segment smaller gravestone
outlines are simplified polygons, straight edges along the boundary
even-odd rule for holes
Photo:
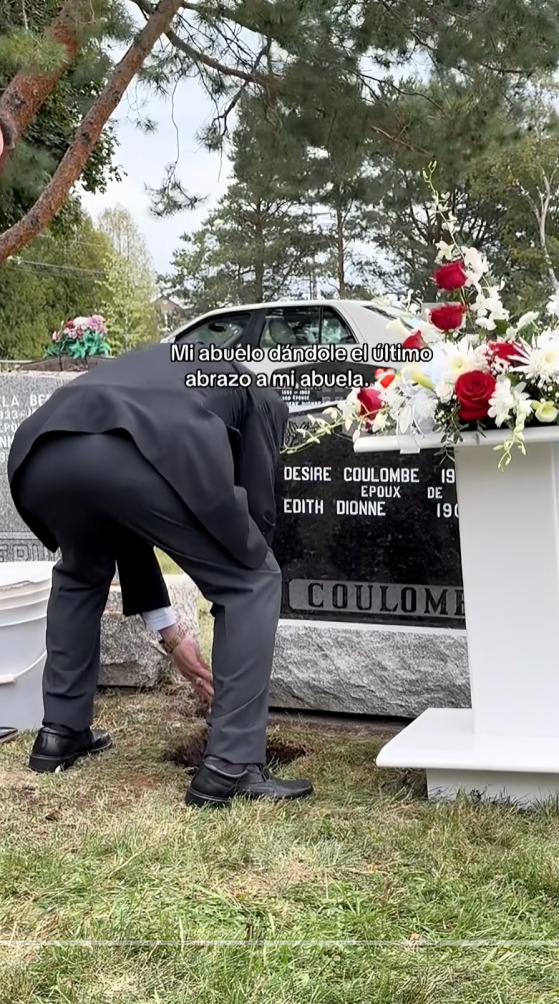
[[[166,679],[173,664],[157,643],[158,636],[146,628],[141,617],[123,618],[120,587],[115,583],[111,588],[102,621],[101,638],[101,671],[99,682],[100,686],[117,687],[152,687]],[[199,642],[197,602],[198,591],[188,575],[165,575],[171,603],[182,623],[193,637]]]
[[[15,433],[21,423],[49,399],[54,391],[74,378],[76,374],[7,372],[0,374],[0,561],[53,561],[54,557],[31,532],[20,518],[12,502],[7,474],[8,456]]]
[[[345,399],[350,392],[355,376],[364,386],[375,383],[375,372],[379,367],[379,363],[372,363],[337,361],[335,359],[316,363],[282,367],[274,371],[275,388],[292,413],[305,411],[320,405],[326,406]]]
[[[12,502],[7,474],[8,456],[15,433],[20,424],[39,407],[59,388],[79,375],[78,371],[68,373],[32,371],[0,373],[0,561],[56,561],[59,555],[53,555],[31,532],[20,518]],[[160,679],[169,661],[156,648],[156,635],[146,629],[141,618],[125,618],[122,613],[120,590],[116,576],[102,621],[102,646],[100,684],[107,686],[154,686]],[[197,604],[198,590],[188,576],[168,576],[170,597],[194,635],[198,638]]]

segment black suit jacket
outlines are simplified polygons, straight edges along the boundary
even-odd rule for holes
[[[169,344],[161,344],[145,350],[133,351],[93,369],[54,392],[47,402],[22,423],[16,432],[8,460],[8,476],[14,503],[24,521],[49,550],[56,551],[59,545],[41,521],[24,510],[18,497],[18,473],[39,440],[54,433],[103,433],[120,429],[128,433],[142,454],[171,485],[211,535],[244,566],[256,569],[264,560],[276,526],[275,471],[287,423],[288,408],[273,389],[251,387],[185,388],[185,375],[197,371],[232,375],[251,372],[239,363],[171,362]]]

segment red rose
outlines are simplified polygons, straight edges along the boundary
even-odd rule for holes
[[[493,356],[505,361],[508,363],[513,362],[520,362],[520,360],[514,359],[522,352],[522,348],[518,343],[507,341],[500,341],[496,342],[489,342],[488,347]]]
[[[385,388],[389,386],[395,378],[396,374],[394,370],[390,369],[384,369],[380,368],[375,371],[375,378],[377,382],[381,384]]]
[[[462,324],[467,308],[464,304],[458,303],[449,303],[433,308],[430,314],[431,323],[441,331],[450,331],[459,328]]]
[[[468,279],[462,259],[456,261],[452,261],[440,267],[434,274],[434,278],[436,283],[439,288],[447,291],[452,291],[464,287]]]
[[[495,389],[496,381],[492,375],[478,370],[474,370],[460,375],[456,381],[455,388],[456,396],[461,405],[459,413],[461,419],[465,421],[476,421],[487,417],[489,409],[489,401]]]
[[[383,407],[383,402],[381,397],[381,393],[377,388],[368,387],[359,389],[357,397],[361,405],[360,414],[373,418]]]
[[[408,349],[420,349],[426,347],[426,344],[423,338],[423,336],[420,330],[417,330],[405,339],[403,343],[403,348]]]

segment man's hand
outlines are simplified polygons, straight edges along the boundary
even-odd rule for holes
[[[212,682],[212,676],[208,665],[201,655],[199,646],[194,638],[187,636],[180,643],[172,654],[172,658],[181,675],[193,681],[196,689],[210,697],[214,697],[214,690]]]
[[[202,657],[198,643],[193,637],[186,635],[173,651],[171,658],[182,676],[192,681],[198,691],[210,697],[214,697],[214,691],[212,683],[212,676],[208,665]],[[164,640],[168,640],[165,635],[170,637],[176,633],[176,628],[167,628],[160,632]]]

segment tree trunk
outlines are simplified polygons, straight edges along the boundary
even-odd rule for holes
[[[81,123],[71,144],[51,180],[35,204],[21,220],[0,236],[0,264],[23,248],[49,224],[62,207],[72,187],[80,176],[99,139],[105,124],[118,105],[131,81],[141,68],[146,58],[159,38],[170,25],[175,15],[182,6],[181,0],[161,0],[155,11],[113,72],[107,84]]]
[[[255,255],[254,265],[255,283],[255,301],[260,303],[264,301],[264,280],[265,258],[265,246],[264,231],[263,212],[260,202],[256,210],[255,245],[254,249]]]
[[[345,252],[344,223],[342,211],[338,206],[336,209],[336,249],[337,271],[338,293],[340,299],[345,298],[347,291],[346,283],[345,260]]]
[[[28,73],[22,70],[13,77],[0,97],[0,122],[4,117],[10,124],[14,133],[9,149],[5,148],[0,159],[0,175],[7,165],[11,151],[59,81],[65,74],[79,52],[83,43],[83,31],[93,23],[94,17],[91,0],[67,0],[60,12],[45,31],[44,38],[50,41],[55,41],[63,47],[65,54],[56,70],[49,74]]]
[[[314,212],[314,207],[311,203],[310,210],[310,222],[311,244],[311,256],[309,281],[310,299],[315,301],[318,297],[317,272],[316,250],[315,241]]]

